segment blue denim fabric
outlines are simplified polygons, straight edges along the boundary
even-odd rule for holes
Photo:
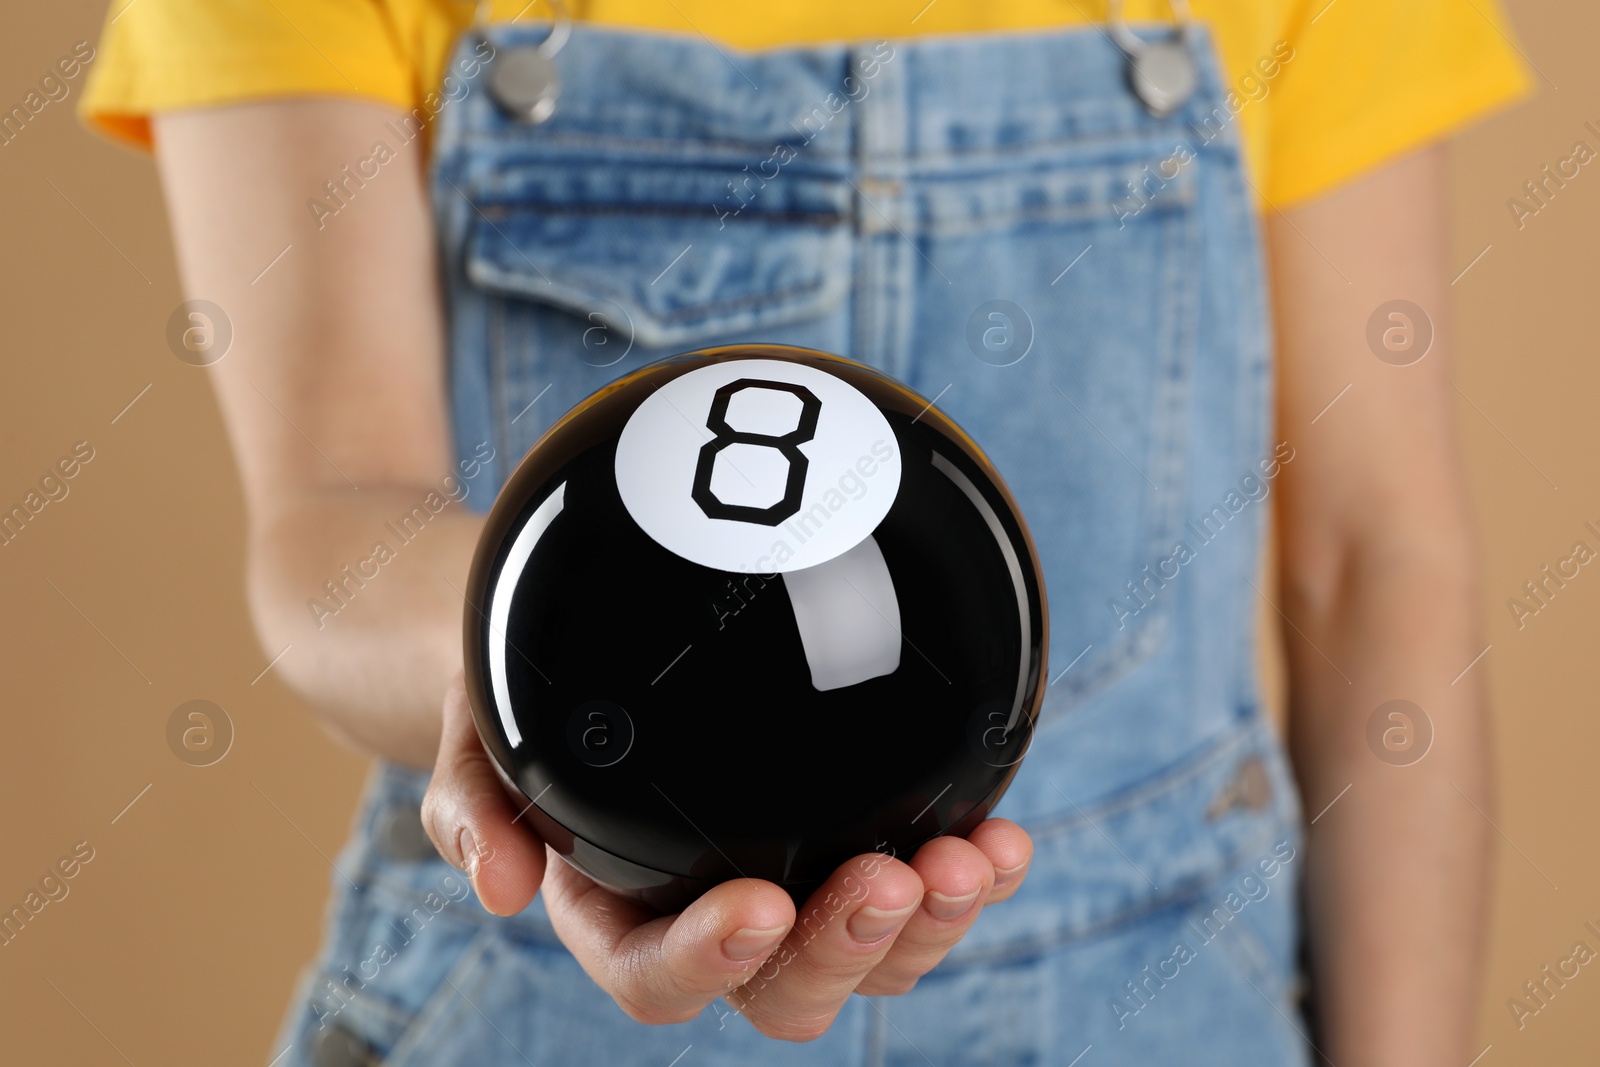
[[[395,860],[375,843],[379,824],[419,802],[426,776],[380,766],[339,870],[326,947],[302,986],[278,1049],[299,1064],[328,1027],[354,1034],[388,1064],[907,1064],[1308,1063],[1296,998],[1302,814],[1280,743],[1260,715],[1254,663],[1252,579],[1271,481],[1269,337],[1257,224],[1208,35],[1192,36],[1201,89],[1175,116],[1153,119],[1126,88],[1124,56],[1097,30],[735,53],[699,39],[578,27],[558,59],[565,88],[553,120],[535,127],[507,121],[476,78],[440,114],[433,185],[447,298],[456,443],[462,457],[495,452],[468,501],[481,506],[553,419],[610,379],[666,354],[745,339],[819,347],[883,368],[940,403],[986,450],[1018,498],[1039,546],[1049,593],[1052,683],[1032,749],[999,812],[1029,828],[1038,849],[1029,880],[1011,902],[988,911],[946,961],[903,998],[852,998],[830,1033],[808,1046],[769,1042],[719,1002],[685,1025],[652,1028],[629,1021],[555,940],[540,902],[510,921],[489,917],[438,859]],[[495,29],[496,49],[541,39],[542,27]],[[973,314],[995,299],[1013,304],[1002,320]]]

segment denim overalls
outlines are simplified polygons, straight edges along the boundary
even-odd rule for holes
[[[1099,30],[951,37],[740,54],[697,38],[578,27],[557,59],[564,88],[553,119],[537,126],[507,120],[477,78],[461,80],[437,117],[433,186],[449,315],[450,383],[459,456],[489,456],[466,502],[485,509],[510,469],[555,418],[608,380],[666,354],[747,339],[822,348],[883,368],[939,404],[984,447],[1016,495],[1038,542],[1051,604],[1050,690],[1031,751],[999,812],[1029,829],[1037,849],[1029,879],[1012,901],[988,911],[945,961],[906,997],[851,999],[828,1034],[805,1046],[768,1041],[720,1000],[687,1024],[653,1028],[631,1021],[588,979],[552,934],[540,901],[510,920],[487,915],[422,837],[416,814],[427,776],[380,765],[337,875],[327,940],[274,1050],[280,1064],[381,1062],[399,1067],[501,1064],[765,1065],[1214,1063],[1283,1065],[1309,1062],[1298,995],[1298,888],[1304,861],[1298,800],[1279,741],[1261,716],[1255,676],[1253,575],[1273,480],[1294,453],[1269,438],[1269,337],[1257,219],[1241,170],[1239,139],[1205,30],[1190,34],[1201,87],[1174,116],[1154,119],[1127,88],[1124,56]],[[540,41],[546,29],[521,25],[491,31],[494,50]],[[489,50],[470,35],[459,47],[455,78]]]

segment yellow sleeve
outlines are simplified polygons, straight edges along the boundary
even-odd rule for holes
[[[1288,39],[1295,53],[1271,88],[1263,192],[1270,205],[1281,208],[1313,197],[1392,158],[1446,136],[1478,117],[1529,93],[1530,81],[1495,0],[1303,0],[1297,4]]]
[[[79,105],[80,117],[98,131],[138,147],[150,148],[149,115],[156,111],[201,107],[272,97],[318,95],[363,97],[410,107],[417,92],[413,58],[405,55],[406,34],[392,4],[378,0],[112,0],[99,50]]]

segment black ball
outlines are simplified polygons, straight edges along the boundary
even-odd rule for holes
[[[973,441],[926,400],[882,373],[841,358],[790,346],[740,345],[687,354],[652,364],[598,391],[557,422],[522,460],[491,509],[471,568],[464,630],[467,684],[482,741],[508,782],[527,799],[526,819],[555,850],[597,881],[671,911],[718,883],[738,876],[772,880],[801,901],[847,859],[873,850],[906,858],[938,834],[966,834],[988,816],[1017,771],[1043,700],[1048,626],[1039,558],[1009,490]]]

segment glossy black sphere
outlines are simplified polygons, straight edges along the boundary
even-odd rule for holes
[[[565,415],[525,456],[492,508],[471,571],[465,622],[467,683],[482,740],[506,778],[532,803],[525,817],[549,844],[596,880],[672,911],[718,882],[741,876],[773,880],[801,899],[851,856],[876,850],[908,858],[930,837],[971,831],[999,801],[1026,749],[1044,694],[1048,616],[1038,557],[1013,499],[976,444],[926,400],[878,371],[821,352],[745,344],[658,361],[604,388]]]

